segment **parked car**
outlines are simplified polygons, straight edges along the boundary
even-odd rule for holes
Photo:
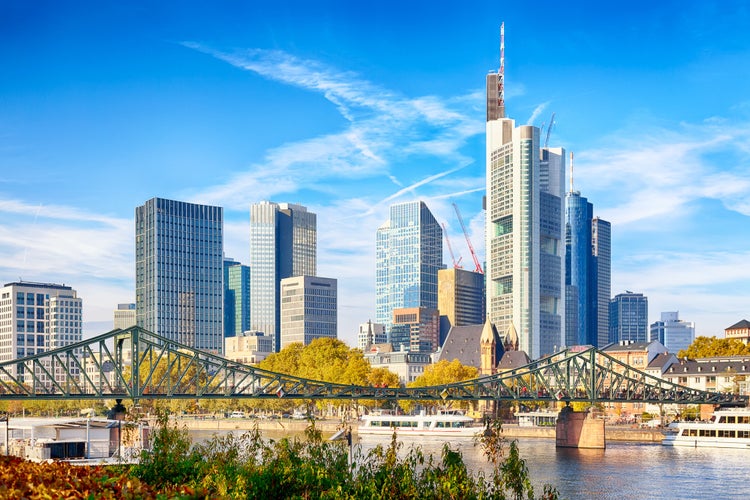
[[[245,418],[245,413],[242,411],[233,411],[229,416],[229,418]]]

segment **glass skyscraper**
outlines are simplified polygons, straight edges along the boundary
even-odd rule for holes
[[[225,337],[231,337],[242,334],[244,332],[250,330],[250,269],[249,267],[231,259],[224,259],[224,323]]]
[[[609,305],[611,297],[611,223],[595,216],[592,222],[592,253],[594,257],[594,265],[596,272],[597,299],[596,304],[597,342],[596,346],[602,348],[609,343]]]
[[[436,309],[438,301],[438,270],[442,268],[442,228],[423,201],[412,201],[391,206],[389,218],[376,232],[376,323],[383,324],[389,340],[392,326],[394,309],[426,307]]]
[[[643,342],[647,342],[648,322],[648,300],[643,294],[626,291],[626,293],[616,295],[611,301],[609,306],[610,314],[609,342],[619,342],[624,341]]]
[[[263,332],[274,339],[274,351],[278,351],[281,345],[280,332],[281,327],[280,310],[280,283],[283,278],[316,275],[316,256],[317,240],[316,215],[300,205],[264,201],[251,206],[250,221],[250,313],[251,329]]]
[[[597,345],[597,326],[595,314],[596,310],[596,270],[592,251],[591,236],[593,213],[593,205],[577,191],[569,191],[566,196],[566,265],[565,269],[566,281],[566,287],[574,287],[568,305],[575,307],[575,311],[566,311],[567,317],[566,326],[566,345]]]
[[[159,198],[153,198],[135,209],[136,301],[137,324],[147,330],[195,348],[217,353],[223,353],[223,211],[221,207],[195,204]]]

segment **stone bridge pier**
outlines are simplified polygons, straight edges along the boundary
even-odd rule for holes
[[[556,428],[556,446],[559,448],[574,448],[605,449],[605,431],[604,420],[599,418],[595,411],[576,412],[569,406],[565,406],[561,411],[557,419]]]

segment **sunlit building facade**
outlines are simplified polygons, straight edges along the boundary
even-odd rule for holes
[[[337,279],[309,276],[300,276],[281,279],[281,349],[295,342],[306,345],[318,338],[337,338]]]

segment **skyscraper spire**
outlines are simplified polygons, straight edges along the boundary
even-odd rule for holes
[[[504,95],[504,68],[505,64],[504,51],[505,47],[504,40],[504,21],[500,28],[500,65],[498,73],[499,76],[498,81],[498,105],[500,117],[505,117],[504,108],[505,110]]]
[[[574,193],[574,155],[572,151],[570,153],[570,193]]]

